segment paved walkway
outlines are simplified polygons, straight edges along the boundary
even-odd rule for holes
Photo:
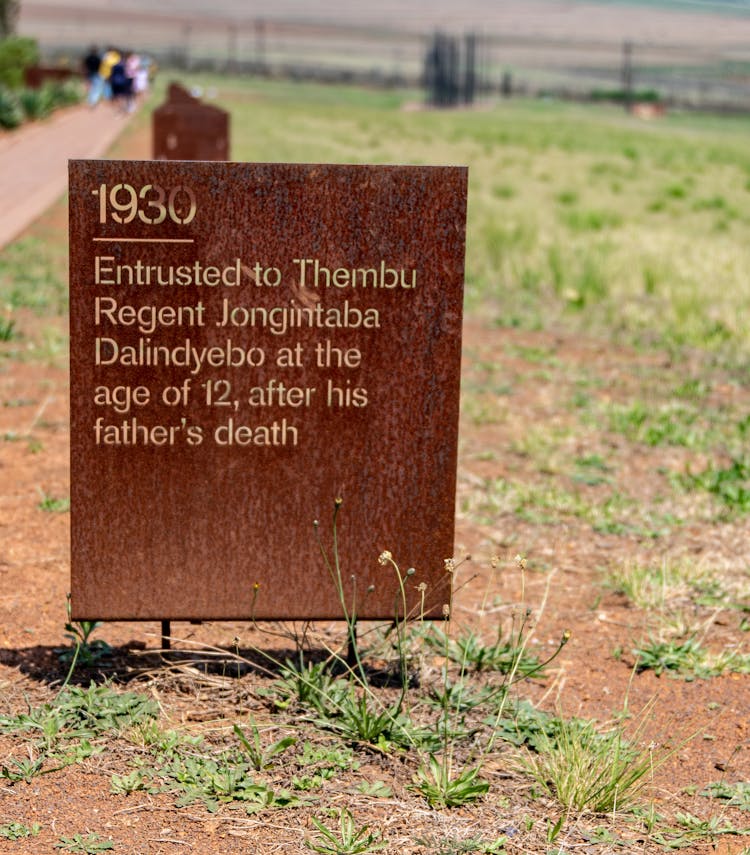
[[[128,122],[129,117],[104,103],[92,110],[84,104],[57,112],[47,119],[29,123],[13,131],[0,131],[0,249],[20,234],[68,189],[67,159],[99,158],[106,152]]]

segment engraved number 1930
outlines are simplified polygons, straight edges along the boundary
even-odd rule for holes
[[[167,218],[178,225],[187,225],[195,218],[197,207],[195,195],[189,187],[179,185],[168,192],[158,185],[146,184],[138,191],[130,184],[119,183],[111,187],[103,183],[91,193],[99,198],[99,223],[106,223],[109,215],[114,222],[122,224],[130,223],[137,217],[144,223],[154,225],[162,224]]]

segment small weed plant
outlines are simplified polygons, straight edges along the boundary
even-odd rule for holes
[[[567,811],[605,813],[632,808],[654,769],[665,760],[667,756],[656,758],[652,749],[635,747],[635,741],[626,741],[621,724],[601,733],[593,721],[558,718],[551,734],[546,731],[539,732],[535,742],[536,751],[526,751],[521,758],[522,766],[542,789],[558,800]]]
[[[60,769],[83,760],[102,751],[106,736],[131,728],[135,723],[157,716],[157,707],[153,701],[135,693],[117,693],[107,685],[96,686],[93,682],[88,689],[71,686],[66,688],[51,702],[16,715],[0,715],[0,732],[16,734],[24,738],[27,750],[25,756],[7,758],[0,767],[0,776],[11,782],[29,781],[38,775]]]
[[[261,771],[270,767],[275,757],[283,753],[296,742],[296,738],[292,736],[286,736],[269,745],[264,747],[262,743],[259,730],[255,720],[251,718],[249,724],[250,736],[237,724],[232,725],[234,732],[244,749],[251,766],[256,771]]]
[[[623,594],[637,607],[645,609],[673,610],[675,603],[681,599],[690,597],[712,576],[707,569],[687,561],[670,561],[665,559],[657,564],[629,561],[611,571],[605,584],[612,589]]]
[[[337,743],[332,745],[315,745],[306,741],[303,746],[302,755],[294,759],[304,773],[292,777],[292,789],[305,791],[317,789],[323,786],[325,782],[333,779],[345,771],[356,771],[359,767],[358,761],[354,759],[354,753],[351,748]],[[383,784],[377,782],[370,788],[364,783],[362,792],[377,797],[383,794]],[[386,787],[389,796],[391,791]]]
[[[707,492],[714,497],[728,514],[742,514],[750,512],[750,459],[745,456],[731,457],[728,464],[722,467],[712,464],[702,471],[698,473],[687,472],[677,478],[678,483],[685,489],[702,490]]]
[[[502,624],[498,628],[498,633],[493,643],[485,644],[480,636],[470,630],[465,630],[455,639],[448,637],[444,631],[435,628],[426,640],[434,649],[442,651],[447,647],[447,657],[464,668],[470,667],[478,672],[487,671],[495,671],[505,674],[513,673],[523,677],[542,676],[544,666],[536,656],[526,652],[521,643],[524,635],[524,624],[529,615],[525,615],[517,632],[513,632],[506,640],[502,635]]]
[[[320,725],[337,733],[346,740],[365,744],[387,752],[393,745],[408,748],[414,746],[419,740],[419,734],[408,715],[404,714],[399,705],[388,705],[383,707],[373,692],[360,689],[359,694],[354,688],[339,701],[334,713],[319,721]]]
[[[15,337],[15,320],[10,318],[0,317],[0,342],[9,342]]]
[[[445,837],[437,839],[419,839],[415,842],[433,855],[464,855],[464,853],[478,853],[478,855],[502,855],[505,851],[506,836],[492,841],[487,841],[483,839],[474,837],[462,839]]]
[[[312,816],[312,821],[319,833],[314,838],[305,840],[305,846],[314,852],[324,855],[355,855],[359,853],[365,854],[383,850],[387,844],[377,832],[371,832],[368,825],[358,826],[355,821],[353,816],[348,809],[341,809],[338,813],[338,829],[332,829],[318,818]]]
[[[298,661],[287,660],[280,668],[280,677],[270,694],[276,707],[280,709],[287,709],[293,704],[313,709],[322,714],[326,714],[339,707],[346,690],[332,677],[330,661],[316,662],[304,661],[304,657],[299,657]]]
[[[70,511],[70,499],[66,497],[55,497],[40,490],[40,500],[38,504],[38,508],[43,511],[49,513],[66,513]]]
[[[102,639],[91,640],[91,636],[102,624],[97,621],[73,621],[71,615],[71,598],[69,593],[67,599],[67,621],[65,625],[65,637],[70,643],[70,647],[60,649],[56,651],[61,662],[70,665],[68,680],[78,664],[84,667],[92,667],[96,665],[103,659],[111,656],[113,649]]]
[[[33,822],[30,826],[20,822],[12,821],[0,826],[0,838],[14,841],[26,838],[38,836],[41,830],[41,825]]]
[[[729,835],[733,836],[750,834],[750,829],[737,827],[727,820],[719,816],[713,816],[707,819],[702,819],[689,813],[677,813],[674,817],[676,825],[664,827],[652,835],[652,840],[662,846],[669,849],[682,849],[697,845],[714,844],[722,835]]]
[[[442,757],[431,754],[427,764],[423,764],[417,771],[415,787],[424,797],[431,807],[458,807],[477,800],[485,796],[489,789],[489,783],[479,777],[481,769],[479,765],[469,766],[458,771],[454,770],[450,761]]]
[[[78,833],[70,837],[60,837],[54,848],[65,852],[76,853],[84,853],[87,855],[97,855],[97,853],[113,850],[115,847],[114,841],[110,839],[102,839],[97,833],[91,833],[85,836],[82,834]]]
[[[637,671],[652,670],[657,676],[664,673],[689,679],[714,677],[726,673],[750,673],[750,654],[744,654],[735,649],[723,650],[717,653],[713,653],[704,647],[702,643],[693,636],[681,641],[674,639],[670,640],[652,639],[633,649],[633,654],[636,658],[636,667]]]
[[[743,811],[750,812],[750,782],[737,782],[734,784],[729,784],[724,781],[717,781],[709,784],[701,793],[702,796],[708,797],[719,800],[728,807],[733,807]]]

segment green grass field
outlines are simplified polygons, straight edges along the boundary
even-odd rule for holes
[[[750,152],[746,143],[750,120],[675,115],[653,124],[639,121],[612,107],[517,101],[500,103],[481,110],[447,112],[408,110],[409,95],[304,85],[202,79],[198,81],[232,112],[232,157],[237,160],[270,161],[466,164],[470,169],[466,304],[499,324],[536,328],[580,329],[634,343],[708,348],[740,359],[749,349],[743,318],[750,294],[747,272],[747,227],[750,220]]]

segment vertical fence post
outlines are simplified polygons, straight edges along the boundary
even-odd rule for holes
[[[236,24],[230,24],[228,28],[227,59],[227,71],[231,73],[238,73],[238,55],[237,46],[238,36]]]
[[[255,19],[254,23],[255,37],[255,47],[256,63],[259,69],[264,69],[266,61],[265,55],[266,51],[265,36],[265,21],[262,19]]]
[[[184,62],[185,69],[189,71],[191,68],[192,63],[191,52],[191,46],[192,26],[190,23],[186,23],[183,28],[183,40]]]
[[[476,86],[476,35],[472,33],[465,34],[464,61],[464,72],[463,101],[467,104],[472,104],[475,98]]]
[[[633,43],[629,41],[623,42],[622,63],[622,86],[624,97],[624,104],[626,111],[630,111],[633,101],[633,67],[632,63]]]

